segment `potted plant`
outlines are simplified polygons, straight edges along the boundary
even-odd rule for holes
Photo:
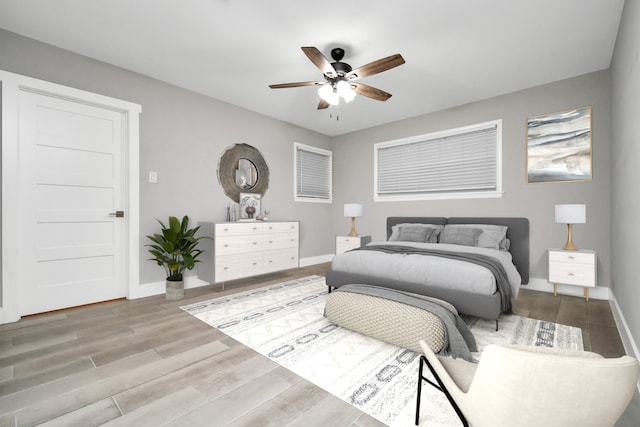
[[[195,236],[200,227],[189,229],[189,221],[188,216],[184,216],[180,222],[177,217],[169,216],[168,227],[161,221],[157,220],[161,226],[161,234],[155,234],[145,236],[154,243],[145,245],[150,247],[149,251],[154,258],[149,258],[164,268],[167,275],[166,280],[166,300],[178,300],[183,298],[184,290],[183,273],[185,269],[191,270],[195,267],[195,263],[200,262],[197,258],[204,252],[197,248],[198,242],[207,236],[199,237]]]

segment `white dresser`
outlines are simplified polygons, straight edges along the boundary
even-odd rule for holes
[[[584,296],[588,301],[589,295],[589,288],[596,286],[596,279],[597,275],[596,268],[596,252],[589,250],[574,250],[548,249],[548,267],[549,275],[548,279],[554,286],[554,295],[557,295],[557,283],[564,284],[575,285],[584,287]]]
[[[198,235],[212,237],[200,241],[205,252],[201,257],[201,262],[197,264],[197,273],[199,278],[210,283],[222,283],[226,281],[299,267],[299,223],[295,221],[279,222],[269,221],[267,222],[199,222],[200,230]]]

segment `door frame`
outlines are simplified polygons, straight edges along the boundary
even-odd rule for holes
[[[21,318],[22,306],[20,299],[20,284],[23,276],[20,270],[21,261],[19,252],[21,223],[20,216],[20,202],[19,181],[20,176],[18,118],[20,91],[28,91],[116,111],[124,114],[126,124],[124,155],[125,186],[124,191],[126,200],[125,213],[126,224],[125,231],[126,253],[124,259],[125,276],[127,280],[127,298],[135,298],[139,287],[139,261],[140,247],[139,224],[139,117],[141,105],[21,75],[0,70],[2,117],[2,181],[1,218],[2,242],[1,249],[0,324],[14,322]]]

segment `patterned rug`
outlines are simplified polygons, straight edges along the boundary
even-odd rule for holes
[[[323,315],[327,289],[323,276],[311,276],[185,306],[182,309],[315,384],[388,425],[395,426],[413,426],[419,354],[415,353],[342,328],[331,323]],[[522,344],[577,349],[583,349],[581,329],[512,315],[503,315],[499,320],[500,330],[495,332],[495,322],[469,317],[464,318],[476,338],[479,352],[473,356],[479,360],[483,348],[490,344]],[[427,385],[422,390],[420,425],[436,426],[459,426],[460,422],[442,393]]]

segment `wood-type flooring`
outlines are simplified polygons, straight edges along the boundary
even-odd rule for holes
[[[96,425],[129,426],[383,426],[380,422],[182,311],[180,306],[312,274],[323,275],[330,264],[322,264],[280,273],[226,283],[224,292],[217,285],[185,290],[185,300],[167,302],[163,295],[128,301],[120,300],[26,317],[16,323],[0,325],[0,427],[37,425],[54,426],[92,426]],[[567,296],[560,296],[523,289],[513,311],[519,315],[582,327],[585,348],[609,357],[621,356],[624,351],[608,302]],[[617,427],[640,426],[640,400],[636,395]]]

